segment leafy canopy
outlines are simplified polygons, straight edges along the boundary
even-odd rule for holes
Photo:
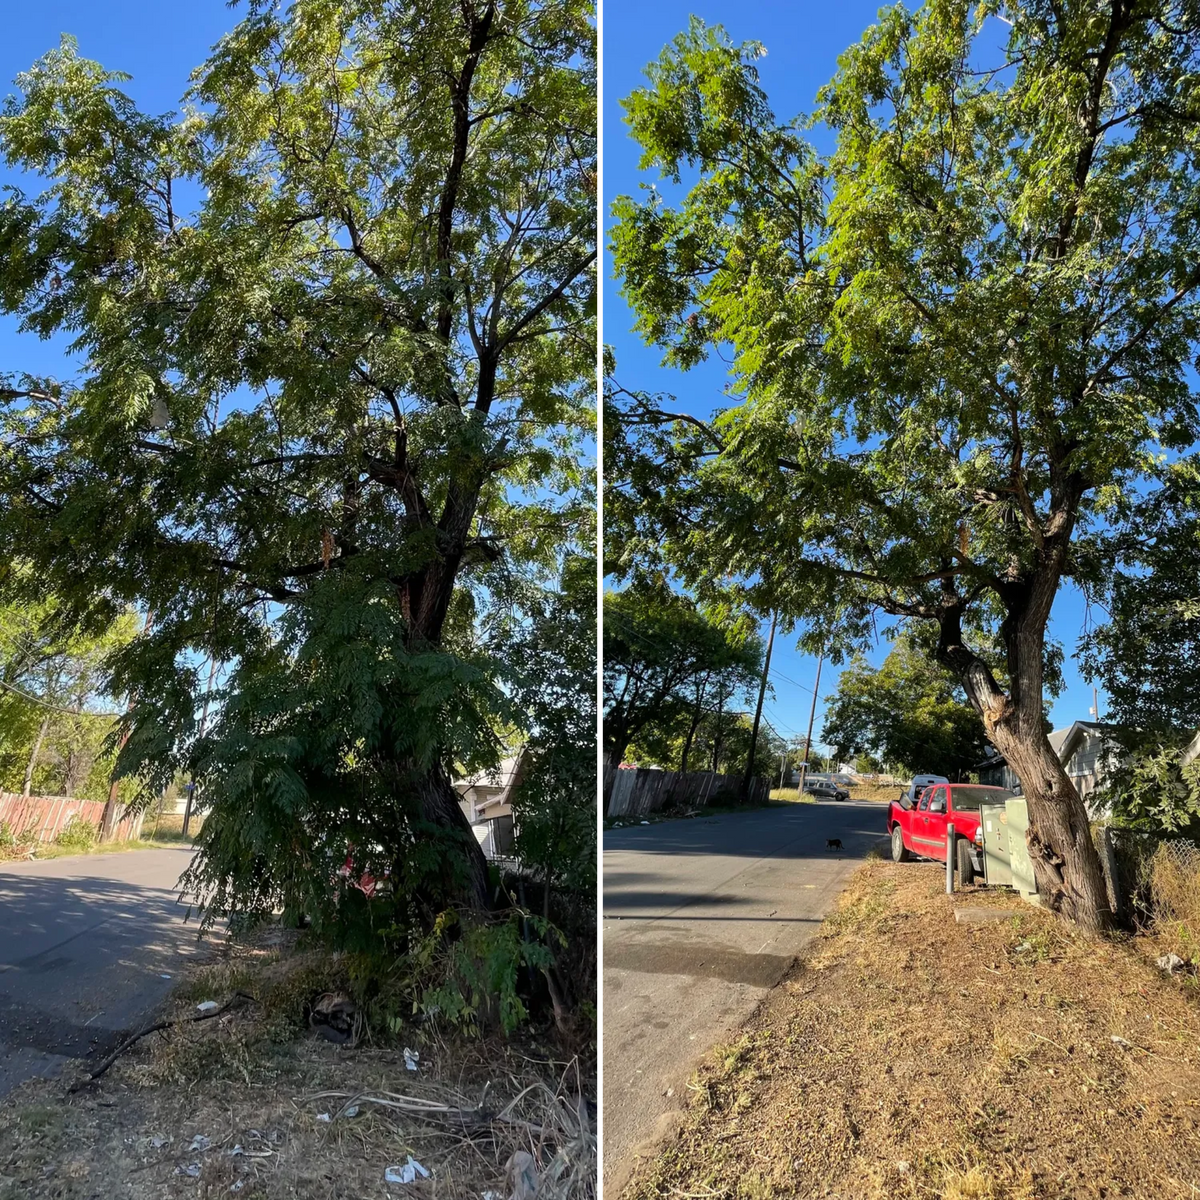
[[[123,613],[98,635],[88,635],[63,625],[61,606],[51,597],[39,603],[0,604],[0,790],[21,791],[28,764],[33,760],[33,792],[97,800],[107,798],[114,758],[110,742],[116,723],[115,702],[106,692],[106,657],[128,643],[137,635],[139,623],[132,612]],[[10,572],[23,572],[22,564],[10,565]]]
[[[1121,534],[1121,566],[1115,571],[1106,600],[1107,620],[1090,633],[1083,647],[1083,666],[1090,676],[1102,684],[1108,698],[1106,719],[1122,728],[1125,742],[1185,743],[1200,725],[1200,500],[1193,464],[1184,462],[1172,468],[1165,486],[1135,507]]]
[[[776,119],[754,68],[760,44],[737,45],[696,18],[647,70],[648,83],[624,101],[643,167],[666,184],[616,201],[612,253],[640,334],[685,369],[719,348],[732,361],[731,400],[710,422],[657,420],[670,433],[676,473],[667,504],[645,510],[625,556],[661,542],[674,568],[702,589],[740,579],[751,602],[813,619],[847,646],[868,637],[873,611],[939,621],[947,653],[974,634],[974,651],[987,659],[995,638],[1033,713],[1041,711],[1040,675],[1016,671],[1018,624],[1034,657],[1059,577],[1099,587],[1112,551],[1105,534],[1165,452],[1191,447],[1199,428],[1188,372],[1200,333],[1200,270],[1193,251],[1200,204],[1200,97],[1195,5],[1171,3],[981,4],[933,0],[914,12],[892,6],[842,57],[813,117],[834,131],[836,150],[821,156],[806,142],[807,121]]]
[[[745,621],[728,623],[698,607],[691,598],[672,589],[662,580],[638,580],[624,590],[607,592],[604,599],[604,751],[609,758],[618,762],[632,740],[676,732],[678,724],[699,709],[711,708],[719,695],[724,701],[747,688],[761,665],[763,649]]]
[[[595,89],[593,12],[583,0],[452,3],[447,0],[296,0],[287,7],[257,0],[196,72],[181,115],[147,116],[119,88],[125,78],[81,57],[69,38],[23,75],[0,120],[3,153],[40,192],[10,188],[0,211],[0,303],[31,335],[69,335],[76,368],[71,379],[30,378],[15,363],[0,393],[0,557],[20,550],[82,628],[104,623],[131,603],[154,615],[150,631],[113,659],[114,688],[136,698],[120,766],[153,793],[178,772],[197,772],[211,814],[191,882],[211,907],[253,911],[282,902],[300,911],[330,909],[328,871],[354,841],[362,865],[392,869],[400,897],[423,893],[422,928],[447,898],[484,895],[483,862],[448,783],[449,770],[496,761],[499,730],[521,722],[486,634],[489,614],[555,587],[564,556],[587,526],[589,441],[594,427]],[[208,737],[197,737],[209,661],[220,664]]]

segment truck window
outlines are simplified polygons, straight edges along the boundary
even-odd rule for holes
[[[1013,793],[1001,788],[966,785],[956,786],[949,789],[952,800],[952,808],[957,811],[969,811],[978,812],[982,804],[1002,804],[1008,799],[1013,797]]]
[[[922,794],[918,808],[919,811],[927,811],[930,799],[933,793],[933,788],[926,788]]]

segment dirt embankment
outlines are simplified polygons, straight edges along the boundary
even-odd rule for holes
[[[806,962],[770,995],[735,1043],[719,1049],[693,1083],[693,1101],[679,1133],[625,1191],[625,1200],[659,1197],[842,1197],[848,1200],[1072,1200],[1078,1198],[1194,1196],[1200,1194],[1200,989],[1194,976],[1166,977],[1152,962],[1166,947],[1148,937],[1107,942],[1082,934],[1006,895],[979,891],[948,897],[941,893],[941,868],[873,861],[858,873]],[[983,924],[955,923],[954,907],[1015,908],[1015,916]]]
[[[524,1195],[534,1183],[549,1200],[594,1197],[596,1168],[594,1047],[582,1040],[582,1063],[559,1036],[450,1040],[428,1023],[364,1032],[359,1044],[335,1044],[308,1031],[310,1002],[339,972],[328,956],[262,948],[238,948],[222,962],[196,971],[175,997],[168,1016],[194,1016],[198,1004],[244,991],[256,998],[218,1017],[144,1038],[99,1079],[71,1095],[67,1088],[76,1077],[26,1083],[0,1102],[0,1200],[286,1200],[361,1200],[386,1197],[443,1198]]]

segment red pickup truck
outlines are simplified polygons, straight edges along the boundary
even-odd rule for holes
[[[926,787],[915,806],[892,800],[887,815],[887,826],[892,844],[892,856],[895,862],[905,862],[914,855],[945,862],[947,825],[953,823],[957,834],[956,865],[962,884],[970,884],[983,873],[982,850],[981,804],[1002,804],[1015,794],[1004,788],[972,784],[943,783]]]

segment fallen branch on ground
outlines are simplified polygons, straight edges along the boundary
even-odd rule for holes
[[[87,1078],[77,1081],[68,1090],[68,1094],[73,1094],[97,1079],[105,1073],[119,1057],[145,1036],[186,1024],[201,1022],[221,1016],[242,1000],[258,1003],[256,998],[244,992],[237,991],[225,1004],[213,1011],[168,1021],[158,1022],[129,1037],[116,1048]]]

